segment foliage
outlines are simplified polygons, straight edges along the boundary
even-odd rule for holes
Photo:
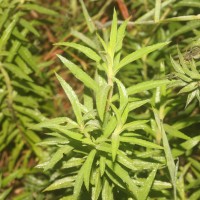
[[[44,156],[41,148],[35,145],[36,143],[41,141],[41,137],[33,131],[28,128],[28,123],[37,123],[44,119],[44,115],[49,115],[52,111],[48,108],[51,104],[50,97],[52,91],[51,87],[47,83],[49,76],[45,71],[45,67],[52,63],[39,62],[39,51],[35,43],[40,34],[36,28],[41,22],[37,20],[32,20],[29,22],[28,10],[37,10],[37,12],[50,15],[51,14],[55,16],[56,12],[43,8],[35,3],[4,0],[0,2],[0,67],[0,149],[0,161],[1,173],[0,187],[2,187],[0,199],[4,199],[17,188],[22,186],[21,182],[18,186],[17,182],[12,183],[15,179],[19,179],[31,172],[30,167],[33,167],[36,163],[35,156],[38,159]],[[33,195],[29,192],[29,199]],[[37,170],[31,173],[37,173]],[[31,39],[35,36],[35,40]]]
[[[3,166],[3,173],[0,179],[1,191],[0,199],[4,199],[10,192],[10,198],[23,199],[70,199],[74,198],[87,199],[188,199],[196,200],[200,198],[199,185],[200,170],[199,157],[199,46],[199,11],[200,5],[198,0],[136,1],[138,2],[117,0],[97,1],[68,0],[68,1],[50,0],[38,2],[28,1],[9,1],[3,0],[1,4],[1,30],[0,44],[3,48],[1,52],[1,78],[0,82],[3,93],[1,100],[1,118],[0,147],[3,146],[0,165]],[[31,53],[31,60],[18,50],[12,50],[11,46],[16,40]],[[38,169],[30,170],[30,162],[36,156],[40,162]],[[65,99],[54,79],[54,71],[67,97]],[[55,53],[64,54],[57,56],[68,69],[63,69],[60,64],[55,64]],[[23,134],[18,133],[9,140],[10,136],[16,131],[19,123]],[[16,59],[8,62],[9,57],[20,57],[27,67]],[[13,110],[18,119],[14,120],[7,110]],[[33,173],[25,177],[23,184],[17,181],[28,173]],[[23,187],[21,194],[16,196],[17,187]],[[51,100],[53,84],[57,94]],[[71,115],[65,102],[71,101]],[[117,13],[111,18],[114,5]],[[23,29],[27,29],[27,35],[23,35]],[[25,164],[20,161],[16,162],[21,156]],[[29,75],[25,69],[33,70]],[[84,92],[80,86],[80,81],[84,86]],[[8,106],[11,98],[12,109]],[[40,60],[50,60],[45,64]],[[9,131],[5,127],[15,127]],[[57,44],[52,47],[49,41]],[[8,125],[1,126],[6,120]],[[48,9],[45,7],[49,7],[60,13]],[[125,20],[117,19],[117,15]],[[7,163],[3,158],[9,158]],[[21,142],[19,146],[16,138]],[[124,32],[127,26],[126,37]],[[9,165],[16,166],[10,169]],[[60,98],[64,99],[61,104]],[[11,31],[12,23],[14,27]],[[52,104],[54,99],[54,109]]]
[[[78,199],[81,195],[85,196],[81,191],[83,187],[90,195],[92,199],[98,199],[101,194],[101,199],[113,199],[117,192],[122,198],[146,199],[153,184],[157,182],[155,189],[160,190],[164,189],[163,185],[167,184],[170,189],[172,187],[170,183],[159,180],[154,180],[158,169],[162,169],[165,164],[165,160],[163,152],[163,147],[154,142],[155,136],[149,140],[148,134],[152,133],[149,122],[149,120],[135,120],[128,115],[136,109],[149,103],[150,99],[142,98],[133,98],[134,94],[143,92],[159,86],[165,85],[171,81],[165,80],[146,81],[130,87],[126,89],[122,82],[116,76],[119,71],[128,64],[143,56],[168,44],[168,42],[157,44],[142,48],[128,55],[121,59],[121,49],[127,23],[126,20],[118,29],[116,12],[114,12],[110,35],[109,43],[106,44],[101,37],[97,35],[103,49],[97,53],[91,48],[74,43],[59,43],[56,45],[62,45],[76,48],[91,59],[96,62],[95,78],[93,79],[78,66],[62,56],[58,56],[63,63],[86,87],[86,92],[83,96],[83,103],[79,101],[77,96],[69,84],[62,79],[59,75],[56,75],[72,106],[75,116],[74,120],[65,117],[46,120],[31,128],[48,128],[54,131],[51,135],[51,140],[47,139],[46,144],[53,145],[58,147],[49,160],[39,165],[39,167],[49,170],[60,168],[57,180],[44,190],[46,191],[64,188],[70,188],[62,195],[73,194],[73,199]],[[172,183],[175,188],[175,173],[174,162],[172,157],[168,159],[168,154],[171,153],[166,136],[163,136],[163,144],[165,152],[166,156],[166,161],[171,175]],[[156,155],[152,160],[148,155],[146,158],[139,158],[141,153],[146,154],[149,150]],[[46,143],[43,140],[42,144]]]

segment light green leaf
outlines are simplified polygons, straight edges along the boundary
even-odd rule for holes
[[[162,149],[163,149],[163,147],[153,143],[145,140],[132,137],[127,137],[121,136],[120,139],[121,142],[125,142],[131,144],[133,143],[134,144],[149,148]]]
[[[94,51],[92,49],[82,45],[70,42],[60,42],[55,44],[56,45],[60,45],[65,46],[72,47],[78,50],[84,54],[91,59],[97,62],[99,62],[101,59],[101,57]]]
[[[84,177],[84,181],[86,189],[89,191],[89,186],[90,178],[92,167],[93,162],[95,157],[96,151],[94,148],[93,150],[91,150],[84,164],[84,171],[85,169]]]
[[[185,75],[180,73],[175,73],[177,72],[174,73],[176,77],[178,77],[184,81],[185,82],[191,82],[192,80],[192,79]]]
[[[64,169],[76,167],[82,165],[85,160],[82,158],[78,158],[72,157],[72,158],[68,160],[65,162],[63,162],[62,169]]]
[[[103,135],[107,138],[110,136],[116,127],[117,123],[117,120],[115,116],[114,115],[112,116],[111,117],[103,130]]]
[[[169,124],[164,124],[164,128],[167,133],[170,134],[171,134],[171,136],[187,140],[191,138],[189,137],[182,132],[178,130],[172,126],[168,125]]]
[[[59,189],[71,187],[73,187],[73,183],[75,179],[75,177],[73,176],[71,177],[67,177],[57,180],[49,186],[43,190],[44,192],[47,191],[53,191]]]
[[[73,200],[78,200],[81,193],[81,189],[83,184],[84,178],[84,173],[86,173],[84,165],[83,164],[81,168],[78,172],[78,174],[75,181],[73,195]]]
[[[117,157],[117,162],[118,162],[123,165],[123,166],[128,168],[133,171],[138,171],[151,170],[158,166],[158,163],[144,161],[137,159],[131,159],[125,155],[124,154],[124,153],[120,151]]]
[[[134,121],[124,124],[122,128],[122,131],[127,130],[131,131],[135,130],[140,129],[140,126],[147,123],[149,121],[147,120],[137,120],[139,121]]]
[[[100,173],[102,177],[105,171],[106,161],[106,157],[102,156],[100,156],[100,160],[99,164],[100,168]]]
[[[38,72],[37,65],[32,54],[31,53],[26,47],[21,45],[18,52],[20,56],[26,63],[26,64],[30,66],[33,71]]]
[[[0,200],[4,200],[7,199],[7,198],[9,194],[12,190],[14,188],[10,187],[9,188],[3,191],[2,192],[0,195]]]
[[[166,79],[167,80],[161,80],[147,81],[140,83],[139,83],[128,88],[127,91],[129,96],[134,94],[143,92],[147,90],[149,90],[155,88],[159,86],[165,85],[169,83],[170,83],[170,81]],[[114,101],[118,99],[118,95],[114,95],[112,99],[112,101]]]
[[[113,163],[112,162],[107,160],[106,163],[111,170],[125,183],[126,183],[127,188],[129,192],[130,192],[133,197],[137,199],[138,188],[134,183],[130,176],[129,175],[127,170],[126,170],[117,163],[116,162],[113,166]]]
[[[39,33],[34,27],[31,23],[22,18],[23,19],[19,19],[21,20],[19,21],[22,26],[34,34],[34,35],[38,37],[41,35]]]
[[[116,129],[112,135],[112,142],[111,140],[112,144],[112,159],[114,163],[117,153],[120,143],[120,139],[119,135],[120,131],[119,133]]]
[[[92,40],[88,37],[82,33],[72,29],[71,34],[82,41],[83,42],[90,47],[94,49],[97,49],[97,46],[93,40]]]
[[[170,58],[172,65],[177,73],[185,74],[185,73],[181,66],[170,56]]]
[[[53,125],[51,124],[58,125],[65,123],[68,123],[73,125],[77,127],[78,127],[78,124],[69,118],[67,117],[56,117],[58,118],[47,119],[38,124],[35,125],[35,127],[47,127]]]
[[[85,85],[86,86],[90,88],[95,91],[98,91],[99,88],[96,82],[88,75],[81,69],[76,65],[68,60],[62,56],[61,55],[57,55],[63,63],[71,72],[72,73],[73,73],[75,77],[84,83]]]
[[[88,27],[90,32],[93,33],[95,30],[96,29],[94,24],[93,23],[93,22],[87,10],[83,1],[84,0],[78,0],[80,1],[84,16]]]
[[[32,4],[27,3],[20,6],[21,7],[26,10],[33,10],[39,13],[49,15],[58,15],[58,13],[53,10],[46,8],[46,7],[35,4],[36,3]]]
[[[100,36],[101,35],[97,34],[98,39],[102,45],[105,51],[106,53],[108,49],[108,48],[105,42]]]
[[[189,150],[195,147],[200,141],[200,136],[196,136],[180,144],[181,146],[182,147],[187,150]]]
[[[137,50],[134,52],[128,55],[120,61],[119,65],[115,67],[115,74],[122,68],[126,65],[140,58],[141,58],[146,55],[153,51],[154,51],[170,43],[168,42],[163,42],[165,43],[160,43],[153,45],[141,48],[142,49]]]
[[[51,158],[46,164],[44,167],[44,171],[46,171],[53,168],[57,162],[58,163],[61,159],[62,161],[63,155],[63,154],[67,154],[71,152],[73,149],[72,147],[68,146],[65,146],[61,147],[55,152]]]
[[[80,103],[77,96],[73,90],[69,85],[69,84],[66,83],[60,76],[56,74],[56,76],[65,92],[65,93],[68,97],[70,101],[74,112],[79,125],[81,125],[83,122],[83,118],[80,107]]]
[[[95,178],[94,187],[92,189],[92,200],[98,200],[100,193],[102,189],[102,181],[99,168],[98,168],[95,173]]]
[[[0,42],[0,50],[1,52],[4,48],[4,47],[9,39],[12,32],[19,18],[19,15],[15,15],[15,17],[12,21],[7,27],[1,35]]]
[[[110,86],[108,85],[102,85],[98,88],[100,89],[96,92],[96,105],[99,116],[102,122],[104,119],[105,110],[108,98],[107,95],[108,97],[108,93],[110,89]]]
[[[190,104],[197,94],[197,90],[194,91],[188,94],[187,100],[186,103],[185,108]]]
[[[107,179],[104,179],[103,187],[102,192],[102,200],[114,200],[112,188],[112,186]]]
[[[147,103],[151,101],[148,99],[146,100],[135,101],[130,103],[129,104],[129,111],[131,111],[142,106]]]
[[[127,20],[123,22],[120,26],[117,33],[117,38],[115,50],[116,52],[120,51],[122,47],[122,43],[125,35],[125,30],[127,26],[128,20]]]
[[[159,23],[160,18],[161,6],[162,2],[161,4],[161,0],[156,0],[155,7],[154,21],[157,23],[158,21]]]
[[[169,172],[172,183],[174,190],[174,198],[176,198],[176,167],[172,154],[170,146],[164,129],[163,124],[160,119],[158,113],[159,112],[155,109],[153,109],[154,114],[157,125],[162,135],[162,138],[164,150],[166,159],[167,165]]]
[[[24,71],[17,66],[11,63],[5,63],[2,65],[4,65],[6,69],[13,73],[15,76],[21,79],[25,79],[24,80],[33,82],[33,80],[25,73],[24,72]]]
[[[115,50],[115,48],[117,40],[117,15],[115,9],[114,9],[112,22],[110,36],[109,47],[110,55],[112,55],[113,57]]]
[[[115,80],[117,84],[119,92],[120,99],[119,104],[120,102],[120,109],[123,109],[125,105],[126,106],[128,102],[128,96],[127,91],[125,87],[119,79],[115,78]]]
[[[139,189],[138,194],[138,200],[146,200],[147,198],[153,183],[157,172],[157,168],[155,168],[150,174],[146,180],[144,182],[143,186]]]
[[[179,94],[184,93],[190,92],[194,90],[198,87],[197,82],[194,82],[190,83],[184,87],[179,91]]]

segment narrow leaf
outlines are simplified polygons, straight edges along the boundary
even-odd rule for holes
[[[160,43],[153,45],[141,48],[142,49],[137,50],[134,52],[128,55],[124,58],[121,61],[117,67],[116,65],[115,72],[116,73],[122,68],[126,65],[140,58],[141,58],[146,55],[153,51],[154,51],[170,43],[168,42],[163,42],[165,43]]]
[[[145,181],[142,187],[139,189],[138,194],[138,199],[141,200],[146,200],[150,191],[151,188],[153,184],[153,182],[155,178],[157,172],[157,168],[153,170]]]
[[[84,174],[85,172],[86,174],[85,169],[83,164],[81,168],[78,172],[78,174],[75,181],[73,195],[73,200],[78,200],[81,193],[81,189],[83,184],[84,178]]]
[[[99,62],[101,59],[101,57],[94,51],[92,49],[82,45],[74,43],[66,42],[61,42],[54,44],[56,45],[60,45],[65,46],[72,47],[78,50],[84,54],[91,59],[97,62]]]
[[[148,141],[141,139],[130,137],[125,137],[121,136],[120,139],[121,142],[131,143],[145,147],[149,148],[162,149],[163,149],[163,147]]]
[[[165,85],[169,83],[170,83],[170,81],[166,79],[167,80],[160,80],[148,81],[140,83],[139,83],[128,88],[127,91],[129,96],[137,93],[143,92],[147,90],[153,89],[159,86]],[[114,101],[118,99],[118,95],[114,95],[112,99],[112,101]]]
[[[127,105],[128,101],[128,96],[127,91],[125,87],[119,79],[115,78],[115,80],[117,84],[119,92],[120,98],[120,102],[119,100],[120,105],[120,109],[121,109],[125,106]]]
[[[79,125],[81,125],[83,123],[83,119],[80,107],[80,103],[77,96],[73,90],[69,85],[69,84],[66,83],[60,76],[56,74],[57,78],[59,81],[61,85],[69,99],[72,105],[73,110],[74,112]]]
[[[57,163],[61,160],[62,160],[63,156],[63,154],[67,154],[73,150],[73,148],[69,146],[64,146],[60,148],[53,154],[53,155],[49,161],[47,163],[44,168],[44,172],[45,171],[49,169],[52,169],[55,165]]]
[[[57,180],[56,181],[46,188],[45,189],[44,191],[53,191],[59,189],[71,187],[73,187],[73,183],[75,179],[75,177],[67,177]]]
[[[39,13],[49,15],[58,15],[58,13],[53,10],[47,8],[36,4],[34,3],[35,4],[28,3],[21,5],[22,8],[26,10],[33,10]]]
[[[112,188],[111,184],[109,183],[107,179],[105,179],[103,184],[102,195],[102,200],[114,200]]]
[[[102,187],[102,180],[100,174],[100,172],[99,167],[96,171],[95,176],[95,180],[94,187],[92,189],[92,200],[98,200]]]
[[[113,55],[115,51],[116,42],[117,38],[117,15],[115,9],[114,9],[112,22],[110,35],[110,39],[109,43],[110,53]]]
[[[110,90],[110,86],[108,85],[103,85],[99,87],[99,89],[96,94],[96,104],[98,113],[101,120],[102,121],[104,120],[105,108],[106,108],[107,100],[109,98],[107,98],[109,90]]]
[[[81,69],[76,65],[60,55],[58,55],[58,56],[65,66],[73,73],[75,77],[84,83],[85,85],[86,86],[92,89],[92,90],[97,91],[99,88],[96,82],[88,75]]]
[[[90,32],[93,33],[95,30],[96,29],[90,16],[87,10],[83,1],[84,0],[78,0],[80,1],[84,16],[88,27]]]
[[[85,172],[84,173],[84,182],[87,190],[89,191],[89,186],[90,178],[92,167],[93,162],[95,157],[96,152],[97,151],[93,149],[89,154],[84,164],[84,168]]]

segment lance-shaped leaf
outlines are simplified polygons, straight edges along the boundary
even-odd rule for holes
[[[100,156],[100,161],[99,163],[100,173],[102,177],[105,171],[106,161],[106,157],[102,156]]]
[[[101,58],[95,51],[90,48],[86,47],[86,46],[74,43],[66,42],[61,42],[59,43],[54,44],[56,45],[60,45],[65,46],[72,47],[78,50],[84,54],[91,59],[97,62],[98,62],[102,59]]]
[[[142,106],[150,101],[149,99],[146,100],[136,101],[129,103],[129,111],[131,111]]]
[[[18,20],[21,13],[19,13],[15,15],[15,17],[12,21],[7,27],[4,31],[5,32],[1,33],[0,42],[0,51],[2,51],[5,45],[9,39],[16,24]]]
[[[121,142],[131,143],[145,147],[149,148],[162,149],[163,149],[163,147],[153,143],[145,140],[132,137],[127,137],[121,136],[120,139]]]
[[[102,189],[102,181],[99,168],[98,168],[95,173],[94,176],[95,174],[94,187],[92,189],[92,198],[90,199],[94,200],[98,200],[100,193]]]
[[[74,200],[78,200],[81,193],[81,189],[84,181],[84,173],[86,173],[84,165],[83,164],[81,168],[78,172],[78,174],[75,181],[73,194],[73,198]]]
[[[64,146],[60,148],[53,154],[53,155],[49,161],[48,161],[44,167],[44,171],[49,170],[47,169],[52,169],[56,163],[58,163],[61,159],[62,161],[63,155],[63,154],[67,154],[73,150],[73,148],[69,146]]]
[[[174,191],[174,198],[176,195],[176,167],[172,154],[168,139],[164,129],[163,124],[160,119],[158,113],[159,112],[155,109],[153,109],[154,114],[157,125],[161,133],[162,137],[163,145],[166,159],[167,165],[169,172],[173,187]]]
[[[106,163],[111,170],[122,180],[126,183],[127,187],[127,188],[130,192],[133,197],[137,199],[138,192],[138,188],[134,183],[130,176],[129,175],[127,170],[126,170],[122,167],[116,162],[115,162],[114,166],[112,162],[107,160]]]
[[[116,45],[115,50],[117,53],[120,49],[121,51],[123,39],[125,35],[126,25],[127,27],[128,20],[124,21],[121,25],[118,30],[117,37]]]
[[[110,36],[109,49],[112,54],[114,54],[115,50],[116,43],[117,39],[117,17],[115,9],[114,8],[113,18],[111,28]]]
[[[75,177],[73,176],[71,177],[67,177],[57,180],[45,189],[44,191],[50,191],[64,188],[73,187],[73,183],[75,179]]]
[[[190,139],[190,137],[189,137],[182,132],[178,130],[172,126],[168,125],[169,124],[164,124],[164,128],[167,133],[173,135],[171,136],[176,137],[186,140]]]
[[[170,81],[166,79],[167,80],[160,80],[148,81],[140,83],[139,83],[128,88],[127,91],[129,96],[137,93],[143,92],[147,90],[149,90],[155,88],[159,86],[165,85],[169,83],[170,83]],[[112,99],[112,101],[116,101],[118,99],[118,95],[114,95]]]
[[[89,186],[90,178],[92,167],[93,162],[95,157],[96,151],[94,148],[89,154],[86,161],[85,160],[84,167],[84,172],[85,170],[84,175],[84,181],[86,189],[89,191]]]
[[[138,200],[146,200],[147,198],[153,183],[156,175],[157,169],[156,167],[150,174],[146,180],[145,181],[142,187],[139,189],[138,194]]]
[[[101,120],[102,122],[104,119],[105,110],[108,98],[107,98],[110,88],[110,86],[105,84],[106,85],[102,85],[98,88],[100,89],[96,92],[96,104],[98,113]]]
[[[118,126],[112,135],[112,159],[114,162],[117,154],[117,153],[120,143],[120,139],[119,134],[121,133],[117,130],[118,128]]]
[[[112,188],[112,186],[107,179],[105,179],[103,184],[102,195],[102,200],[114,200]]]
[[[21,5],[22,8],[26,10],[34,10],[39,13],[43,14],[52,15],[58,15],[58,13],[53,10],[47,8],[39,5],[30,3],[31,4],[26,3],[26,4]]]
[[[80,1],[84,16],[88,27],[90,32],[93,33],[95,30],[96,29],[92,20],[87,10],[83,0],[78,0]]]
[[[128,102],[128,96],[127,91],[125,87],[119,79],[115,78],[115,80],[117,84],[119,92],[120,98],[120,102],[119,100],[120,105],[120,109],[124,108],[124,106],[126,106]]]
[[[184,93],[190,92],[196,89],[198,86],[197,82],[194,82],[190,83],[184,87],[179,91],[179,94]]]
[[[63,63],[71,72],[75,77],[84,83],[84,85],[90,88],[95,91],[97,91],[99,87],[98,86],[96,82],[88,75],[81,69],[78,66],[71,62],[67,59],[60,55],[57,55]]]
[[[185,74],[185,73],[181,66],[180,67],[180,63],[179,65],[170,55],[170,59],[172,64],[174,68],[177,73]]]
[[[121,61],[118,66],[115,67],[115,73],[116,73],[122,68],[126,65],[140,58],[141,58],[146,55],[170,43],[168,42],[163,42],[165,43],[160,43],[153,45],[141,48],[142,49],[137,50],[134,52],[128,55],[124,58]]]
[[[73,90],[69,85],[70,84],[65,83],[67,82],[63,80],[62,77],[61,77],[57,74],[56,73],[57,78],[59,81],[61,85],[64,90],[70,101],[75,115],[79,125],[81,125],[83,123],[83,119],[80,107],[80,103],[77,96]]]

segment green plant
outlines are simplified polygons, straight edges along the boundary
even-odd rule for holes
[[[41,23],[40,21],[32,19],[29,23],[30,15],[29,10],[36,11],[39,13],[51,15],[56,15],[57,13],[32,2],[26,1],[20,1],[14,0],[10,1],[6,0],[1,0],[0,3],[0,85],[0,166],[0,194],[1,192],[0,199],[4,199],[13,194],[15,190],[24,185],[19,180],[29,173],[37,173],[37,170],[33,170],[31,169],[42,155],[42,149],[34,144],[41,141],[40,136],[28,128],[28,123],[37,123],[43,120],[50,112],[51,102],[49,96],[51,94],[52,88],[45,83],[50,77],[45,71],[45,67],[48,67],[52,63],[39,62],[40,57],[39,50],[36,45],[37,41],[40,37],[40,34],[37,28]],[[29,198],[33,195],[29,191]],[[42,115],[40,111],[44,112]]]
[[[104,49],[96,53],[95,50],[80,44],[65,42],[56,44],[77,49],[94,61],[96,66],[94,79],[87,74],[78,66],[67,59],[59,55],[58,56],[63,63],[85,86],[82,103],[69,84],[56,74],[59,81],[71,103],[75,117],[74,119],[63,117],[46,120],[38,124],[31,127],[35,129],[46,128],[54,131],[47,134],[52,137],[40,143],[42,145],[52,145],[52,152],[50,158],[45,162],[38,165],[39,167],[56,173],[55,181],[44,190],[47,191],[62,189],[62,193],[59,197],[64,199],[71,198],[77,199],[89,195],[93,199],[97,199],[101,196],[102,199],[126,199],[130,197],[134,199],[146,199],[149,195],[149,191],[153,196],[154,190],[160,190],[175,187],[175,175],[176,171],[167,138],[162,128],[162,124],[155,111],[158,127],[162,131],[163,145],[156,144],[156,136],[154,132],[151,128],[148,120],[134,119],[131,115],[135,109],[143,107],[150,103],[150,99],[133,97],[134,95],[140,93],[168,84],[170,80],[153,80],[139,83],[128,88],[127,89],[117,77],[118,72],[128,64],[168,44],[169,42],[160,43],[142,48],[122,58],[121,55],[122,43],[125,33],[127,20],[117,29],[117,21],[116,12],[114,12],[110,35],[110,41],[107,43],[97,34],[98,39]],[[166,166],[166,162],[170,173],[172,186],[170,180],[164,181],[160,180],[156,180],[157,171]],[[56,147],[54,152],[53,146]]]

